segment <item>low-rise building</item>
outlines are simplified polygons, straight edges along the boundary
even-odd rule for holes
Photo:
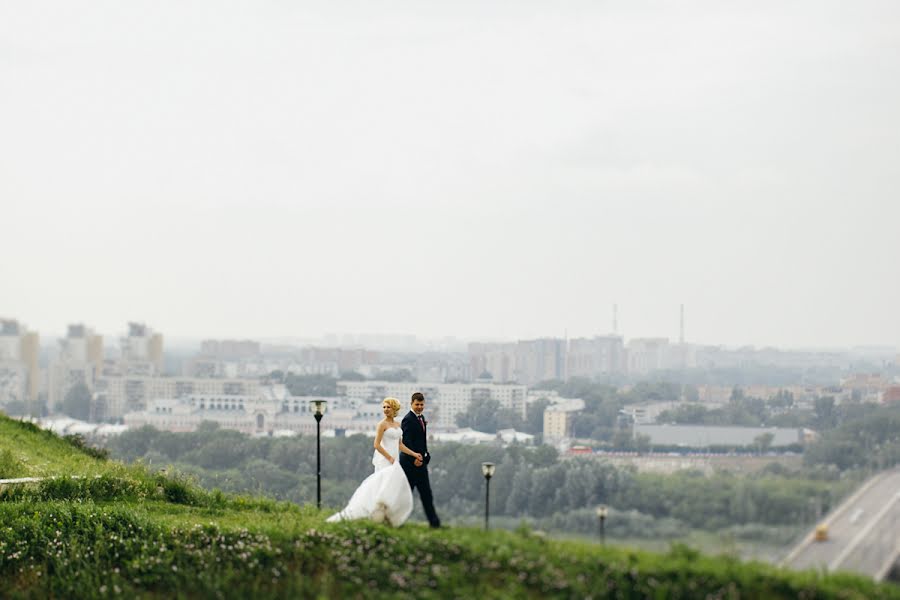
[[[442,442],[453,442],[465,444],[497,444],[508,445],[514,443],[528,445],[532,444],[534,440],[534,436],[523,432],[519,432],[514,429],[504,429],[494,433],[479,432],[471,428],[461,428],[451,432],[437,432],[429,436],[432,440]]]
[[[544,412],[543,419],[543,441],[545,444],[556,445],[563,441],[572,437],[572,422],[575,414],[584,409],[585,405],[583,400],[579,399],[559,399],[558,402],[547,407]]]
[[[644,402],[646,403],[634,404],[625,406],[620,410],[620,414],[630,423],[645,424],[656,422],[658,416],[665,411],[676,409],[680,404],[676,402]]]
[[[179,399],[194,395],[249,396],[254,397],[259,394],[260,385],[257,379],[217,379],[197,377],[166,377],[113,375],[98,377],[95,382],[93,405],[95,420],[119,419],[128,413],[141,411],[148,407],[148,402],[152,399]]]
[[[291,396],[284,385],[262,386],[254,395],[192,394],[183,398],[159,398],[150,400],[145,410],[125,414],[124,421],[128,427],[152,426],[162,430],[187,432],[196,430],[201,423],[208,421],[217,423],[220,427],[257,435],[271,435],[276,432],[316,433],[317,425],[311,407],[312,400],[326,400],[328,405],[321,422],[321,429],[364,433],[374,430],[382,415],[359,414],[352,402],[347,399]]]
[[[694,448],[704,448],[712,446],[753,446],[759,444],[761,436],[771,434],[770,447],[785,446],[804,443],[807,435],[802,428],[752,427],[685,425],[653,424],[640,424],[636,423],[633,428],[633,436],[648,436],[651,445],[668,446],[680,446]]]

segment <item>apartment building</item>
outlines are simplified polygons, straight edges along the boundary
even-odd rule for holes
[[[149,376],[157,376],[162,374],[164,362],[163,347],[163,336],[142,323],[130,322],[128,326],[128,334],[120,339],[121,354],[119,368],[122,374],[126,375]]]
[[[641,375],[658,370],[670,368],[670,353],[668,338],[636,338],[629,341],[628,346],[628,373],[634,375]]]
[[[567,341],[560,338],[545,338],[500,344],[472,343],[468,349],[473,377],[488,376],[495,382],[516,382],[521,384],[532,385],[541,381],[556,379],[564,380],[573,377],[596,377],[624,373],[627,367],[626,354],[622,336],[596,336],[592,338],[577,338]]]
[[[103,338],[91,329],[82,324],[73,324],[68,326],[66,337],[59,341],[60,345],[59,354],[50,366],[48,372],[48,403],[52,410],[59,407],[72,387],[82,382],[89,390],[94,390],[95,380],[102,372],[104,360]]]
[[[516,343],[470,343],[468,349],[471,376],[476,379],[481,379],[487,377],[496,382],[516,382],[518,376],[516,358]]]
[[[11,402],[20,402],[27,406],[37,402],[40,391],[40,370],[38,362],[39,350],[39,334],[27,330],[24,325],[13,319],[0,319],[0,409]]]
[[[627,365],[624,343],[622,336],[596,336],[592,338],[576,338],[569,340],[566,356],[567,369],[567,377],[582,377],[589,378],[624,373]]]
[[[550,445],[554,445],[572,437],[572,426],[575,415],[585,407],[584,401],[580,399],[560,399],[557,403],[549,406],[545,409],[543,419],[543,442]]]

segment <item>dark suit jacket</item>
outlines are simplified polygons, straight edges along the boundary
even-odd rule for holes
[[[401,421],[402,441],[411,451],[422,453],[425,467],[430,461],[430,456],[427,449],[427,441],[426,437],[427,431],[423,429],[416,415],[413,411],[409,411]],[[400,458],[400,462],[404,469],[411,468],[415,469],[414,463],[415,461],[414,457],[401,453]]]

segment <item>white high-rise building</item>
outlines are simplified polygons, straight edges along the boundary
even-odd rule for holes
[[[642,375],[654,371],[669,368],[670,364],[669,342],[667,338],[636,338],[629,341],[628,346],[628,373],[634,375]]]
[[[404,414],[408,407],[412,394],[416,392],[424,393],[426,400],[426,416],[433,427],[455,427],[457,414],[470,410],[473,403],[489,400],[496,400],[502,408],[512,409],[525,418],[527,390],[526,385],[510,384],[496,384],[488,382],[468,383],[423,383],[372,381],[339,381],[337,385],[338,395],[363,402],[380,402],[386,397],[394,397],[400,400]]]
[[[567,377],[583,377],[590,378],[624,373],[626,369],[626,355],[622,336],[611,335],[613,336],[596,336],[592,338],[576,338],[569,340],[567,355]]]
[[[103,338],[81,324],[73,324],[68,327],[67,336],[60,341],[60,353],[49,369],[48,394],[48,404],[51,409],[58,408],[71,388],[81,382],[93,393],[95,381],[102,371],[103,365]]]
[[[130,322],[128,326],[128,334],[120,339],[121,348],[120,367],[123,375],[161,375],[163,371],[163,336],[142,323]]]

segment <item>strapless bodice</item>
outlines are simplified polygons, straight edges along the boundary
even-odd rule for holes
[[[387,428],[383,433],[381,445],[396,461],[399,456],[399,444],[402,434],[400,427]],[[390,466],[390,462],[379,452],[375,449],[372,461],[377,470],[386,466]]]

